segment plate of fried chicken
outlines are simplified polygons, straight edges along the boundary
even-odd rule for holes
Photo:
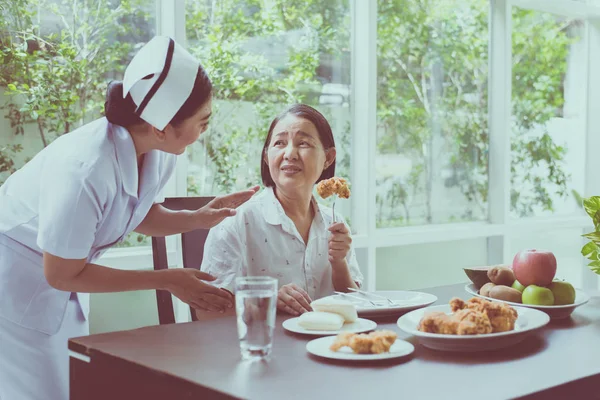
[[[436,350],[451,351],[480,351],[493,350],[514,345],[522,341],[528,336],[546,325],[550,319],[546,313],[535,309],[515,306],[474,297],[467,301],[455,297],[446,305],[434,306],[416,310],[406,314],[399,318],[397,324],[404,331],[417,337],[420,343],[425,346]]]
[[[381,330],[368,333],[357,334],[353,333],[342,333],[336,336],[329,336],[313,340],[307,343],[307,351],[312,354],[320,357],[343,360],[378,360],[402,357],[409,355],[414,351],[414,347],[411,343],[401,340],[397,340],[397,333],[387,330]]]

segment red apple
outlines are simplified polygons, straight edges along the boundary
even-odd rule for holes
[[[557,267],[557,262],[553,253],[549,251],[530,249],[518,252],[514,258],[513,263],[513,271],[517,280],[524,286],[534,285],[541,286],[549,285],[552,281],[556,273]]]

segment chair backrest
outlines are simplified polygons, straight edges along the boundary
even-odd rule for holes
[[[187,268],[193,268],[200,269],[202,263],[204,251],[204,244],[208,235],[209,229],[199,229],[182,234],[182,250],[183,266]],[[162,205],[167,208],[173,210],[195,210],[202,207],[212,200],[215,197],[174,197],[172,198],[166,198]],[[159,319],[159,323],[164,324],[175,323],[175,317],[171,293],[165,290],[156,290]],[[152,237],[153,266],[155,270],[161,270],[168,269],[168,264],[166,242],[165,237]],[[195,312],[191,311],[192,320],[197,320]]]

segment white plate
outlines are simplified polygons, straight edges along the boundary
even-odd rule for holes
[[[551,318],[545,313],[535,309],[515,306],[514,309],[518,312],[518,317],[515,323],[515,328],[513,331],[476,335],[456,335],[440,334],[421,332],[417,330],[418,324],[425,313],[436,311],[440,311],[450,314],[451,310],[449,305],[440,305],[417,310],[408,313],[399,318],[397,324],[402,330],[416,337],[422,345],[437,350],[447,351],[468,352],[493,350],[512,346],[522,341],[527,337],[547,324]]]
[[[386,353],[376,354],[356,354],[348,347],[343,347],[336,352],[330,350],[331,344],[335,341],[336,337],[334,336],[328,336],[315,339],[307,343],[306,348],[309,353],[317,356],[331,359],[346,360],[358,360],[362,361],[375,360],[380,360],[396,358],[407,356],[414,352],[414,347],[411,343],[397,339],[394,344],[390,347],[390,351]]]
[[[367,319],[359,318],[354,323],[345,323],[340,330],[336,330],[321,331],[319,330],[308,330],[298,325],[299,316],[285,320],[282,324],[283,328],[291,332],[309,335],[315,335],[319,336],[326,335],[336,335],[342,332],[361,333],[373,330],[378,326],[375,322]]]
[[[512,306],[517,306],[536,309],[547,313],[551,319],[563,319],[569,317],[576,307],[578,307],[588,302],[590,298],[586,293],[579,289],[575,289],[576,293],[575,303],[568,305],[555,305],[551,306],[531,305],[511,302],[495,299],[480,295],[474,284],[467,284],[465,287],[465,291],[474,296],[484,298],[493,301],[503,302]]]
[[[425,307],[437,301],[437,296],[430,294],[421,292],[409,291],[374,291],[373,293],[390,299],[396,304],[392,306],[386,300],[378,299],[373,296],[369,296],[358,293],[347,293],[351,296],[345,295],[333,295],[332,298],[346,300],[352,302],[355,306],[360,317],[376,317],[395,316],[420,308]],[[371,304],[369,300],[373,301],[377,306]]]

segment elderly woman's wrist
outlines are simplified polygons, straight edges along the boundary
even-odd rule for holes
[[[333,270],[336,271],[347,271],[348,269],[348,265],[346,259],[344,258],[345,259],[331,261],[331,265]]]

